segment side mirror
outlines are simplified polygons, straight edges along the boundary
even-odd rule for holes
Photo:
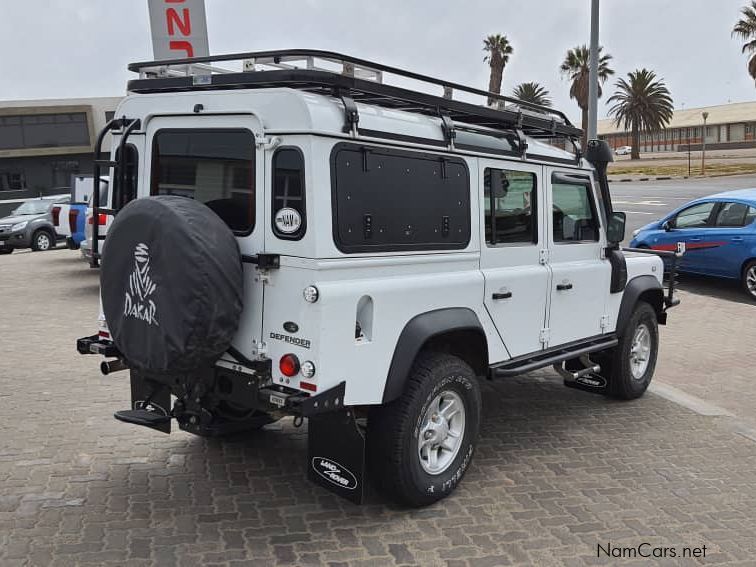
[[[607,231],[607,239],[609,243],[616,244],[621,242],[625,239],[626,225],[626,214],[623,212],[613,212],[609,219]]]
[[[662,223],[662,229],[667,232],[671,231],[673,227],[673,225],[671,221],[669,220],[667,220]]]

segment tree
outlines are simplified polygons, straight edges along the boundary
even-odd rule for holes
[[[756,52],[756,0],[752,0],[750,6],[742,7],[741,12],[742,17],[734,26],[731,35],[745,41],[742,47],[742,53],[752,53]],[[750,76],[756,81],[756,55],[751,55],[748,64],[748,71]]]
[[[536,82],[529,82],[527,83],[521,83],[514,88],[512,93],[513,97],[523,101],[532,103],[551,108],[552,104],[549,91]]]
[[[489,92],[500,94],[503,74],[505,68],[513,51],[513,47],[505,35],[495,34],[487,37],[484,41],[484,50],[487,54],[484,59],[490,66]],[[495,99],[489,96],[488,105],[494,104]]]
[[[575,99],[582,112],[582,126],[583,132],[582,147],[586,148],[588,121],[589,89],[589,70],[590,50],[585,44],[569,50],[560,68],[562,74],[568,77],[571,82],[570,97]],[[602,55],[603,47],[599,47],[598,75],[599,81],[598,97],[602,97],[602,90],[601,85],[615,72],[608,66],[612,56],[608,54]]]
[[[616,124],[632,132],[632,144],[631,159],[640,159],[640,131],[655,132],[661,130],[668,124],[674,113],[673,101],[669,91],[662,79],[658,79],[653,71],[644,68],[628,73],[628,80],[621,78],[617,81],[615,93],[607,101],[614,104],[609,111],[610,115],[614,116]]]

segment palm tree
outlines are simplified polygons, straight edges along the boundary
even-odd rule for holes
[[[732,35],[746,42],[742,47],[742,53],[751,53],[756,52],[756,0],[752,0],[750,6],[743,7],[741,10],[742,18],[733,26]],[[749,60],[748,67],[748,71],[751,77],[756,81],[756,55],[752,55]]]
[[[523,101],[548,107],[552,107],[552,102],[549,91],[538,83],[536,82],[530,82],[526,83],[521,83],[514,88],[512,93],[513,97]]]
[[[569,50],[560,68],[561,72],[571,80],[570,97],[576,100],[582,112],[582,127],[583,131],[582,148],[586,147],[588,120],[589,90],[590,83],[589,78],[589,70],[590,50],[585,44]],[[599,81],[598,97],[601,97],[602,93],[601,85],[615,72],[608,66],[612,56],[608,54],[602,55],[603,47],[599,47],[598,75]]]
[[[615,123],[632,132],[632,141],[631,160],[639,159],[640,135],[641,131],[653,132],[661,130],[668,124],[674,113],[672,98],[668,89],[662,79],[658,79],[653,71],[644,68],[628,73],[628,80],[621,78],[617,81],[615,93],[609,98],[608,103],[615,103],[610,109],[609,114],[615,117]]]
[[[513,51],[513,47],[505,35],[495,34],[487,37],[484,41],[484,50],[487,54],[483,61],[488,63],[490,67],[489,92],[500,94],[504,69],[506,66]],[[493,104],[495,98],[489,97],[488,102],[489,105]]]

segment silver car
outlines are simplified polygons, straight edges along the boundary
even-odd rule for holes
[[[56,233],[52,217],[52,207],[57,203],[69,202],[70,197],[35,198],[24,202],[8,216],[0,219],[0,254],[10,254],[16,249],[30,248],[35,251],[44,251],[53,249],[60,238]]]

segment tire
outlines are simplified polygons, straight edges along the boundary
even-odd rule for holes
[[[619,339],[619,343],[613,350],[607,375],[609,382],[608,396],[623,400],[629,400],[641,397],[647,389],[652,379],[655,369],[658,353],[658,326],[656,313],[652,306],[643,301],[639,301]]]
[[[40,229],[35,232],[32,237],[31,247],[33,251],[48,251],[55,248],[55,239],[47,230]]]
[[[449,495],[461,481],[472,459],[478,436],[481,408],[481,396],[476,376],[470,366],[459,358],[443,353],[422,353],[415,362],[402,395],[396,400],[383,406],[373,407],[369,416],[367,437],[370,471],[379,490],[399,504],[412,507],[426,506]],[[443,435],[450,449],[434,448],[440,445],[429,440],[421,451],[420,438],[424,429],[429,436],[435,435],[437,441]],[[445,408],[460,408],[447,419],[441,418],[433,424],[432,419],[434,414],[432,404],[438,403],[443,415]],[[434,464],[431,453],[437,455]]]
[[[752,300],[756,300],[756,260],[747,263],[743,270],[742,277],[742,284],[745,292]]]
[[[15,248],[2,246],[1,248],[0,246],[0,255],[7,255],[13,253],[14,249]]]

